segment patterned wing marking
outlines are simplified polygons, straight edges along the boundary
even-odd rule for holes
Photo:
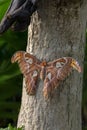
[[[43,91],[44,97],[48,98],[48,97],[52,95],[53,89],[57,88],[55,87],[58,86],[59,82],[56,76],[57,74],[57,69],[54,67],[48,67],[46,70],[46,74],[44,82],[44,86]]]
[[[70,57],[66,57],[60,58],[56,60],[55,60],[52,62],[48,62],[48,63],[45,61],[40,62],[36,57],[26,52],[22,51],[20,51],[16,52],[13,56],[11,60],[13,62],[11,63],[18,62],[19,66],[21,71],[25,77],[26,87],[27,94],[31,95],[35,94],[36,91],[38,78],[40,77],[40,79],[44,80],[44,86],[43,91],[44,97],[48,98],[53,92],[54,89],[59,86],[60,82],[66,78],[70,73],[72,69],[72,68],[78,70],[76,71],[81,72],[81,68],[76,60]]]
[[[36,92],[37,85],[38,77],[39,75],[38,70],[34,70],[28,74],[25,78],[26,86],[26,90],[27,94],[32,95],[34,95]]]
[[[20,69],[23,75],[25,76],[26,88],[27,93],[30,94],[30,95],[35,94],[36,90],[36,87],[37,81],[39,77],[40,71],[39,61],[40,60],[36,59],[36,57],[26,52],[22,51],[19,51],[17,52],[13,55],[11,61],[13,62],[11,63],[18,62]]]
[[[52,93],[55,88],[59,86],[60,82],[66,78],[70,73],[72,69],[73,68],[77,70],[79,72],[81,72],[81,68],[76,60],[70,57],[62,57],[64,58],[60,58],[52,62],[50,62],[47,64],[48,66],[46,70],[46,76],[44,82],[44,87],[43,89],[44,97],[48,98]]]

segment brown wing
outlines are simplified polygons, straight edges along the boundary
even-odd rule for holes
[[[18,62],[19,66],[21,71],[25,77],[26,86],[26,90],[29,95],[31,94],[35,94],[36,88],[36,86],[38,78],[40,72],[39,61],[40,60],[36,59],[36,57],[26,52],[22,51],[19,51],[17,52],[13,55],[11,59],[12,63],[17,62]]]
[[[57,79],[62,80],[64,80],[70,73],[72,69],[73,68],[77,70],[79,72],[81,72],[81,68],[79,64],[76,60],[71,57],[62,57],[64,58],[59,58],[59,59],[52,61],[54,62],[49,62],[48,65],[51,66],[55,67],[57,70]]]
[[[64,57],[59,59],[58,59],[52,62],[50,62],[46,65],[48,66],[46,70],[46,76],[44,82],[44,87],[43,92],[45,97],[49,97],[52,93],[55,88],[58,87],[58,86],[60,82],[61,81],[65,79],[70,73],[72,69],[73,68],[77,69],[80,73],[81,71],[81,69],[77,61],[70,57]]]
[[[51,66],[52,67],[47,67],[46,72],[46,76],[44,82],[44,86],[43,91],[44,97],[49,98],[47,97],[51,96],[53,91],[55,87],[59,85],[59,81],[56,76],[57,74],[57,69],[56,68]]]
[[[37,70],[36,67],[33,67],[31,71],[30,69],[30,72],[26,75],[28,76],[25,76],[26,90],[27,94],[32,95],[34,95],[36,93],[37,83],[39,76],[38,68]]]

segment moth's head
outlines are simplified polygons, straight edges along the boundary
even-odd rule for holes
[[[71,63],[71,67],[75,69],[80,73],[82,71],[80,66],[78,62],[74,59],[72,59]]]
[[[43,60],[40,65],[45,67],[47,64],[46,60]]]

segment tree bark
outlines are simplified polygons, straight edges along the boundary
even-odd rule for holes
[[[27,51],[32,54],[36,56],[39,60],[46,59],[47,61],[51,61],[58,58],[70,56],[78,60],[83,68],[84,54],[85,42],[85,38],[86,18],[87,4],[86,0],[82,2],[83,1],[78,0],[74,4],[73,0],[71,0],[71,3],[67,3],[66,1],[62,0],[61,2],[57,0],[41,0],[39,3],[38,11],[34,14],[31,21],[31,25],[29,26]],[[43,81],[39,80],[37,91],[35,96],[30,96],[26,94],[25,85],[25,80],[23,83],[23,87],[22,100],[21,107],[18,119],[18,127],[24,126],[24,130],[81,130],[81,111],[82,89],[82,82],[83,78],[82,73],[80,74],[75,71],[73,71],[71,75],[63,82],[60,85],[54,92],[54,93],[53,97],[47,100],[44,99],[42,90],[43,88]]]

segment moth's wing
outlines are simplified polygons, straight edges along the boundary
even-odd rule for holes
[[[44,82],[44,89],[43,90],[45,98],[46,97],[51,94],[53,92],[53,88],[54,89],[59,85],[60,81],[61,80],[65,78],[65,72],[63,76],[63,72],[64,66],[66,62],[64,58],[60,58],[60,59],[55,60],[51,62],[48,62],[47,65],[46,70],[46,74]],[[46,94],[47,96],[45,96]]]
[[[54,66],[57,70],[57,75],[56,76],[58,80],[64,80],[70,73],[72,69],[72,65],[71,67],[72,62],[72,58],[70,57],[62,57],[64,58],[59,58],[59,59],[52,61],[54,62],[51,62],[47,63],[51,66]]]
[[[47,67],[46,70],[46,75],[44,81],[44,86],[43,91],[44,97],[48,98],[48,97],[52,95],[53,91],[59,84],[59,80],[57,78],[57,69],[55,67],[51,66],[52,67]]]
[[[12,56],[11,61],[12,63],[17,62],[18,62],[21,72],[25,75],[24,76],[28,73],[29,73],[31,68],[33,67],[31,66],[35,66],[37,64],[38,65],[40,61],[37,59],[36,58],[36,57],[26,52],[22,51],[18,51]]]
[[[37,83],[39,76],[39,69],[34,66],[30,71],[25,77],[26,89],[27,94],[32,95],[34,95],[36,93]]]
[[[34,95],[36,93],[37,83],[39,76],[40,78],[40,73],[41,69],[39,65],[39,62],[37,62],[37,58],[36,60],[34,56],[33,58],[33,63],[34,64],[30,65],[30,67],[26,73],[25,78],[26,86],[26,90],[27,94],[32,95]]]
[[[25,76],[26,88],[27,93],[31,95],[31,94],[35,94],[37,81],[39,77],[40,72],[39,61],[40,60],[36,59],[36,57],[26,52],[23,51],[19,51],[17,52],[13,55],[11,61],[13,62],[11,63],[18,62],[20,69],[24,76]]]
[[[65,79],[70,73],[72,69],[73,68],[77,70],[79,72],[81,72],[81,68],[76,60],[71,57],[64,57],[60,58],[56,60],[55,60],[52,62],[47,63],[46,72],[46,74],[44,82],[44,86],[43,93],[44,91],[44,96],[47,97],[53,92],[53,89],[57,87],[61,81]]]
[[[26,61],[25,56],[26,52],[22,51],[18,51],[12,56],[11,61],[12,63],[17,62],[18,62],[18,64],[22,73],[23,75],[24,73],[24,77],[28,71],[29,73],[29,68],[30,66],[28,62]]]
[[[18,62],[24,59],[25,55],[26,52],[24,51],[18,51],[15,53],[14,54],[11,59],[11,61],[12,63],[17,62]]]
[[[80,66],[78,62],[74,59],[71,57],[63,57],[61,58],[60,58],[56,60],[52,61],[54,62],[49,62],[48,65],[51,66],[55,67],[57,70],[57,79],[59,80],[63,80],[69,75],[73,68],[74,69],[76,70],[80,73],[82,71]]]
[[[44,81],[44,85],[43,92],[45,98],[49,98],[49,96],[51,96],[53,92],[53,91],[59,84],[59,80],[57,78],[57,72],[56,63],[57,61],[56,60],[52,62],[48,62],[47,65],[46,69],[46,73]],[[59,60],[58,61],[59,63]]]

